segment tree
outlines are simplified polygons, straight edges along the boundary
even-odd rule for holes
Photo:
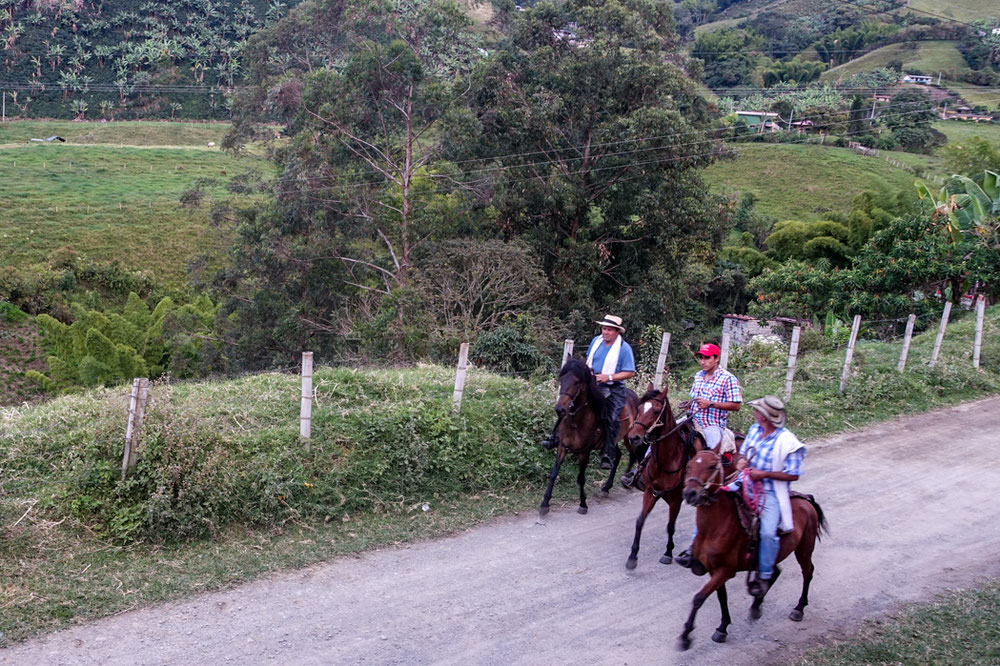
[[[704,61],[704,82],[710,87],[733,87],[750,83],[750,76],[756,67],[758,56],[755,51],[762,47],[763,41],[761,37],[749,31],[727,28],[718,31],[702,33],[696,40],[692,48],[691,56]]]
[[[554,294],[552,309],[572,325],[589,328],[594,311],[608,303],[645,321],[676,322],[685,266],[691,261],[705,259],[721,244],[731,210],[709,197],[696,169],[711,162],[718,149],[707,137],[708,107],[679,68],[670,62],[677,42],[668,5],[652,0],[610,1],[574,0],[562,3],[542,2],[510,16],[509,37],[474,71],[471,117],[451,118],[453,160],[467,166],[464,180],[504,238],[522,237],[538,254]]]
[[[462,224],[461,199],[437,178],[442,148],[433,131],[448,112],[461,102],[466,87],[454,85],[458,74],[469,67],[475,50],[469,21],[462,9],[451,0],[356,0],[343,4],[342,41],[350,46],[338,67],[320,67],[295,80],[284,80],[292,141],[274,154],[282,171],[275,203],[250,214],[234,247],[234,271],[221,273],[218,284],[239,294],[227,304],[237,320],[251,325],[262,353],[251,360],[265,363],[264,355],[292,353],[317,334],[332,340],[364,319],[379,316],[380,309],[400,327],[407,327],[407,308],[417,307],[398,294],[384,303],[397,290],[406,295],[416,250],[424,243],[449,236],[454,226]],[[255,91],[238,103],[238,116],[251,116],[248,108],[257,100]],[[247,330],[236,327],[233,334],[250,341]]]
[[[982,175],[984,171],[1000,171],[1000,148],[980,136],[974,136],[957,143],[950,143],[940,150],[940,155],[944,158],[946,167],[955,173],[970,177]]]
[[[928,152],[938,145],[943,145],[946,141],[945,136],[930,126],[937,117],[933,103],[928,93],[919,89],[908,89],[892,97],[887,110],[880,118],[883,124],[893,132],[893,136],[904,149],[913,152]]]

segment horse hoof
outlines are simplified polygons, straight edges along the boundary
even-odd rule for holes
[[[725,643],[727,638],[727,633],[716,630],[712,636],[712,640],[717,643]]]
[[[678,639],[677,649],[680,651],[685,651],[689,649],[691,644],[691,639],[684,637]]]
[[[757,607],[750,607],[750,615],[751,619],[756,620],[760,618],[762,614],[761,609]]]
[[[793,609],[789,615],[789,619],[796,622],[801,622],[804,617],[803,611],[797,609]]]
[[[627,570],[634,570],[637,565],[637,558],[627,558],[626,567]]]
[[[667,555],[664,555],[660,557],[659,562],[662,564],[670,564],[674,561],[672,557]]]
[[[542,517],[546,516],[549,512],[549,507],[547,506],[543,506],[539,508],[539,516]]]
[[[588,512],[588,508],[586,507],[582,507],[582,506],[577,509],[578,514],[587,514]]]

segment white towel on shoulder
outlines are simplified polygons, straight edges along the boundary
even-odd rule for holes
[[[622,336],[618,335],[605,357],[600,374],[604,374],[609,376],[614,374],[616,370],[620,353],[622,341]],[[594,357],[599,346],[603,344],[603,340],[599,339],[592,345],[587,358],[587,366],[593,370],[593,363]]]

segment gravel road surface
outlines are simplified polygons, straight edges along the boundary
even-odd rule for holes
[[[592,485],[589,515],[577,515],[574,495],[555,498],[552,512],[542,520],[534,512],[502,518],[454,537],[347,558],[233,588],[96,621],[0,650],[0,664],[291,664],[715,664],[784,663],[802,649],[849,634],[861,621],[892,611],[903,602],[927,599],[946,589],[973,585],[984,576],[1000,577],[1000,506],[987,471],[1000,439],[1000,398],[991,398],[940,411],[903,418],[835,437],[809,442],[806,470],[796,489],[816,495],[832,528],[815,550],[816,573],[803,623],[786,619],[799,594],[801,578],[795,560],[786,563],[783,576],[768,596],[762,619],[752,622],[742,576],[728,584],[733,623],[724,646],[710,641],[720,613],[714,596],[702,606],[689,652],[678,652],[675,646],[693,596],[705,580],[676,565],[661,565],[667,509],[661,502],[647,520],[637,570],[624,569],[641,497],[617,487],[603,500]],[[690,536],[695,510],[683,507],[676,534],[682,547]],[[563,472],[576,474],[571,463]]]

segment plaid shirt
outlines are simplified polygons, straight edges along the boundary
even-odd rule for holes
[[[696,373],[690,395],[693,399],[702,398],[714,403],[727,402],[743,402],[742,388],[734,375],[718,367],[710,380],[706,380],[704,369]],[[727,428],[728,411],[715,408],[698,409],[693,415],[694,421],[702,426],[718,426],[722,428]]]
[[[753,468],[771,471],[775,446],[779,435],[785,428],[776,429],[769,437],[763,437],[763,431],[760,425],[755,423],[748,431],[740,451],[745,456],[752,446],[756,451],[752,466]],[[783,462],[781,471],[789,475],[801,476],[806,449],[802,447],[788,455]],[[773,479],[762,479],[764,492],[774,491]]]

